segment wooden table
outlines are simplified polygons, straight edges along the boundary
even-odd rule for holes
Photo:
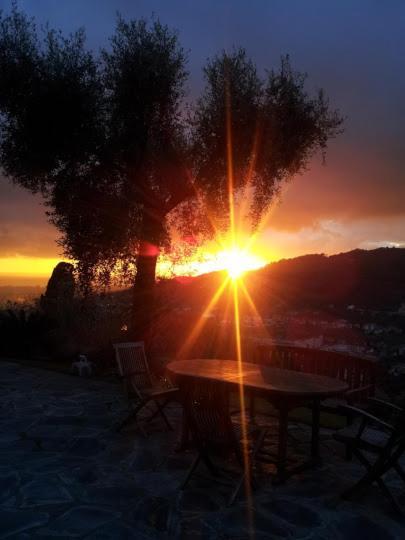
[[[290,410],[311,403],[312,415],[311,459],[304,466],[320,461],[319,447],[320,403],[323,399],[341,394],[348,390],[348,385],[340,380],[318,375],[282,369],[272,368],[245,362],[240,365],[235,360],[203,359],[191,359],[169,363],[167,368],[175,377],[180,388],[185,383],[187,378],[207,379],[227,383],[231,386],[243,384],[245,390],[251,390],[269,400],[279,412],[278,448],[275,463],[277,467],[277,478],[281,481],[297,469],[288,472],[286,467],[287,458],[288,415]],[[304,465],[300,465],[301,470]]]

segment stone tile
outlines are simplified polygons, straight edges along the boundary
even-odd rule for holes
[[[63,470],[64,466],[63,462],[58,455],[52,454],[48,457],[43,457],[44,452],[37,452],[36,458],[31,456],[31,459],[27,459],[24,464],[25,465],[24,470],[31,473],[33,472],[37,475],[45,474],[56,473]]]
[[[85,420],[82,415],[70,415],[67,413],[59,416],[49,415],[40,422],[40,425],[53,426],[82,426],[85,424]]]
[[[110,522],[120,516],[119,512],[110,511],[94,507],[86,506],[79,506],[68,511],[49,524],[49,526],[38,531],[39,534],[58,537],[60,536],[81,537]]]
[[[165,532],[168,530],[169,522],[169,518],[172,502],[165,498],[154,496],[148,496],[141,500],[134,511],[131,515],[131,522],[140,524],[158,532]]]
[[[11,470],[7,473],[3,468],[3,471],[0,471],[0,502],[4,501],[9,498],[13,496],[16,492],[19,486],[20,482],[20,477],[16,472]]]
[[[24,510],[19,510],[1,509],[0,507],[0,539],[8,538],[14,535],[20,534],[26,531],[43,525],[47,522],[49,517],[48,514]]]
[[[95,438],[85,438],[81,437],[76,439],[68,449],[67,453],[74,456],[78,456],[88,458],[93,457],[99,454],[104,450],[106,446],[105,443]]]
[[[237,506],[229,510],[225,511],[223,516],[218,520],[222,533],[229,538],[248,538],[252,536],[252,530],[257,537],[260,534],[276,540],[280,538],[289,538],[293,531],[293,527],[271,514],[257,511],[249,505]]]
[[[154,536],[153,532],[147,531],[146,529],[142,532],[139,527],[135,528],[125,524],[120,521],[112,521],[112,522],[93,532],[86,536],[86,540],[152,540]]]
[[[50,405],[45,412],[46,416],[59,417],[57,416],[63,417],[67,415],[72,416],[79,416],[83,414],[83,408],[75,405],[66,406],[64,407],[59,407],[54,405]]]
[[[376,540],[394,540],[395,537],[384,527],[374,521],[370,518],[365,516],[351,516],[340,520],[335,524],[336,534],[336,538],[344,540],[357,540],[361,538]],[[405,537],[405,529],[404,527],[403,532]]]
[[[182,512],[186,512],[197,513],[217,511],[222,507],[226,505],[226,498],[222,497],[221,496],[218,489],[206,490],[201,490],[190,488],[188,488],[179,494],[179,505]],[[231,487],[228,491],[231,493]]]
[[[130,475],[136,480],[138,484],[142,486],[149,492],[162,497],[173,497],[173,495],[178,495],[179,486],[184,479],[184,472],[179,473],[176,471],[172,472],[162,471],[149,471],[143,472],[143,471]]]
[[[72,501],[72,497],[68,491],[63,485],[58,477],[54,476],[43,477],[34,480],[26,484],[19,490],[22,497],[22,508],[28,508],[48,505],[68,503]]]
[[[218,538],[218,532],[207,524],[202,517],[192,517],[194,518],[185,519],[180,522],[178,526],[178,530],[176,536],[180,540],[213,540],[214,538]]]
[[[96,464],[80,464],[78,467],[76,463],[73,467],[67,467],[61,463],[61,465],[63,468],[59,475],[62,480],[67,484],[77,483],[85,485],[91,484],[95,483],[100,480],[101,473]]]
[[[95,486],[87,488],[82,501],[99,505],[111,505],[112,500],[114,503],[114,507],[118,508],[125,507],[129,507],[134,508],[145,496],[147,492],[144,488],[132,482],[132,483],[127,482],[124,484]]]
[[[291,499],[279,499],[274,497],[269,506],[265,507],[263,504],[261,505],[262,511],[270,514],[274,514],[292,526],[302,528],[312,529],[321,525],[322,524],[322,520],[318,512],[306,505],[300,503]]]

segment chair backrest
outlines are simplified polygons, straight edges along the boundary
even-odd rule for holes
[[[184,410],[187,422],[195,444],[200,451],[214,452],[218,454],[223,454],[235,449],[237,442],[230,415],[229,406],[229,392],[227,387],[219,382],[193,379],[187,381],[181,385]]]
[[[328,376],[339,379],[347,383],[350,389],[359,389],[363,387],[369,387],[365,398],[374,395],[374,389],[378,367],[377,363],[372,359],[326,350],[274,344],[254,344],[250,346],[248,361],[262,365]]]
[[[144,342],[126,342],[124,343],[115,343],[114,346],[118,370],[119,374],[125,379],[128,389],[134,391],[139,395],[143,389],[152,387],[152,380],[144,348]]]

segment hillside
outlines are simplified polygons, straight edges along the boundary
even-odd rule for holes
[[[381,248],[373,250],[356,250],[335,255],[327,256],[321,254],[307,255],[270,264],[259,270],[250,272],[243,278],[256,305],[262,313],[275,308],[316,308],[332,304],[341,307],[353,304],[357,307],[380,310],[397,310],[405,300],[405,249],[395,248]],[[208,301],[225,277],[222,271],[184,280],[178,279],[162,282],[159,287],[161,294],[167,295],[180,304],[195,306]]]

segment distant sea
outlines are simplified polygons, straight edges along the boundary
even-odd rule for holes
[[[41,276],[40,277],[24,276],[9,276],[0,274],[0,306],[4,306],[7,302],[18,303],[28,303],[40,297],[43,293],[46,287],[47,282],[49,278]]]

